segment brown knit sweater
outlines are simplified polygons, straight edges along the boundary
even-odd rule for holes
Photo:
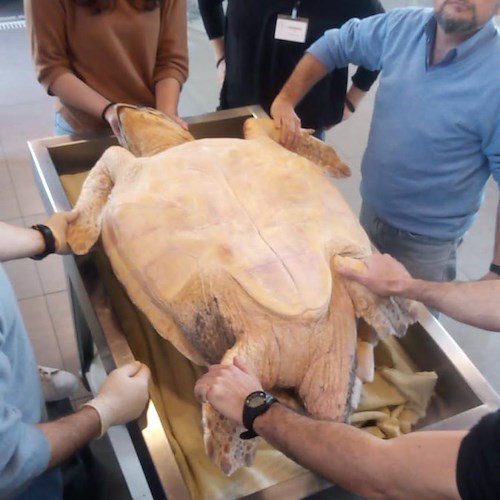
[[[88,8],[76,5],[74,0],[25,0],[25,11],[37,78],[50,95],[51,84],[64,73],[72,73],[110,101],[155,106],[155,83],[167,77],[175,78],[182,85],[188,77],[188,60],[186,14],[186,0],[167,0],[161,9],[139,12],[125,0],[117,0],[114,10],[95,14]],[[77,132],[98,131],[108,126],[99,119],[73,107],[66,106],[58,99],[56,108]]]

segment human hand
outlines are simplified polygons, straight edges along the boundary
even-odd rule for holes
[[[292,151],[296,151],[301,134],[301,122],[292,105],[285,98],[278,95],[271,106],[270,112],[272,117],[273,117],[276,128],[280,129],[280,144]]]
[[[195,395],[200,402],[209,402],[217,411],[237,424],[242,425],[242,416],[244,403],[247,396],[251,393],[255,391],[263,390],[261,384],[256,376],[244,363],[240,358],[234,357],[233,364],[227,365],[218,364],[210,366],[209,371],[196,382],[195,389]]]
[[[112,371],[107,377],[100,388],[96,397],[84,405],[93,407],[99,415],[101,423],[101,431],[99,437],[102,437],[107,431],[110,426],[124,424],[139,417],[145,408],[149,398],[148,385],[150,378],[150,373],[149,369],[145,364],[135,361]]]
[[[186,121],[185,121],[177,115],[170,115],[168,116],[183,128],[183,129],[188,130],[188,125]]]
[[[363,260],[364,265],[363,269],[356,268],[349,266],[339,258],[337,261],[336,269],[341,275],[347,278],[360,283],[376,294],[383,297],[394,295],[400,295],[406,287],[409,282],[413,279],[404,266],[394,258],[387,254],[375,254],[368,257]]]
[[[79,215],[77,211],[74,210],[70,212],[63,211],[54,213],[43,224],[50,228],[55,239],[56,249],[56,253],[61,254],[65,254],[71,252],[66,240],[68,225],[75,221]]]
[[[116,105],[111,105],[106,111],[104,115],[105,120],[107,121],[111,128],[113,133],[116,137],[120,137],[120,128],[118,115],[116,111]]]

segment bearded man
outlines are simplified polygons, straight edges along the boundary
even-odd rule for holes
[[[485,185],[490,175],[500,184],[500,32],[493,19],[500,10],[500,0],[434,0],[434,9],[404,8],[361,20],[352,19],[339,29],[330,30],[309,49],[273,103],[271,113],[281,130],[281,143],[293,150],[301,123],[293,109],[313,85],[334,68],[344,67],[351,63],[381,72],[367,147],[363,156],[361,191],[363,202],[360,218],[373,243],[381,252],[390,254],[402,262],[414,277],[436,281],[454,280],[456,273],[456,250],[473,222],[482,202]],[[485,278],[500,280],[500,203],[497,209],[495,245],[492,262],[485,259],[485,268],[491,263]]]

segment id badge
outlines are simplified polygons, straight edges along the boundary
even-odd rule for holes
[[[304,43],[306,39],[308,24],[308,19],[297,17],[293,18],[285,15],[278,15],[276,25],[274,38],[280,40],[289,41],[299,43]]]

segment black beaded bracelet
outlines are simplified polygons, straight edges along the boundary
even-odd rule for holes
[[[218,68],[223,61],[225,60],[225,56],[222,56],[216,63],[216,69],[218,69]]]
[[[498,275],[500,275],[500,265],[499,265],[492,263],[491,264],[489,270],[489,271],[494,273]]]
[[[109,102],[103,109],[101,115],[101,119],[105,122],[107,123],[107,121],[105,117],[105,115],[109,108],[115,105],[117,103],[113,102]]]
[[[345,98],[345,104],[348,109],[351,113],[354,113],[355,111],[355,107],[351,101],[346,97]]]
[[[30,257],[34,260],[40,260],[44,258],[50,254],[56,253],[56,241],[51,229],[45,225],[39,224],[31,226],[31,228],[41,233],[44,240],[45,246],[44,251],[39,254]]]

